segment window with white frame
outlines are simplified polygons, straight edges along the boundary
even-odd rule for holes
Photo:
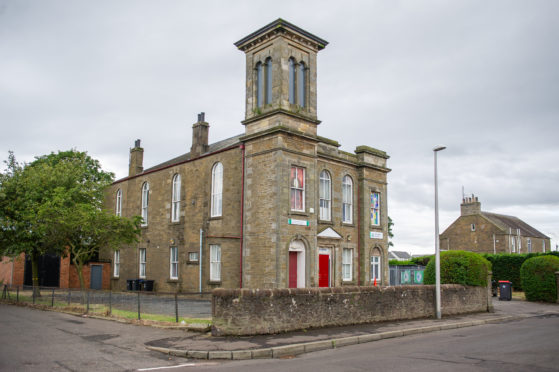
[[[531,238],[527,238],[527,247],[528,253],[531,253],[532,251],[532,245]]]
[[[342,210],[342,222],[347,223],[353,223],[352,217],[353,213],[353,184],[352,179],[349,175],[343,176],[342,185],[342,197],[343,201]]]
[[[511,252],[514,253],[516,252],[516,250],[515,237],[513,236],[510,237],[511,241]]]
[[[221,247],[218,245],[210,245],[210,281],[216,282],[221,281]]]
[[[546,251],[546,247],[545,240],[542,240],[542,252],[545,253]]]
[[[141,207],[142,226],[147,226],[148,224],[148,215],[149,193],[149,184],[148,182],[144,182],[142,186]]]
[[[296,211],[305,211],[305,172],[304,168],[293,166],[291,167],[290,184],[290,198],[291,210]]]
[[[381,272],[380,268],[380,264],[381,260],[380,261],[380,256],[376,255],[372,255],[374,256],[371,256],[370,268],[371,274],[371,281],[377,280],[378,282],[380,279],[380,272]]]
[[[371,192],[370,199],[370,207],[371,225],[374,226],[380,226],[380,193],[376,192]]]
[[[146,248],[140,248],[139,251],[139,277],[141,278],[145,278],[146,276]]]
[[[171,247],[170,250],[170,279],[178,279],[178,247]]]
[[[199,260],[199,253],[197,252],[189,252],[188,255],[188,261],[191,262],[198,262]]]
[[[351,281],[352,279],[352,274],[353,254],[353,250],[349,248],[343,248],[342,253],[342,280],[345,281]]]
[[[181,188],[181,177],[179,174],[175,174],[173,178],[172,185],[172,201],[171,222],[178,222],[180,218],[180,210]]]
[[[331,218],[331,178],[329,173],[325,169],[320,173],[319,188],[319,216],[320,220],[329,221]]]
[[[223,180],[223,167],[222,163],[218,162],[213,166],[212,171],[211,201],[211,217],[220,217],[222,214],[222,202]]]
[[[121,216],[122,210],[122,190],[120,189],[118,189],[116,194],[116,198],[115,213],[117,216]]]
[[[121,251],[117,250],[115,251],[114,252],[114,263],[113,261],[114,269],[113,276],[115,277],[119,277],[120,267],[120,252]]]

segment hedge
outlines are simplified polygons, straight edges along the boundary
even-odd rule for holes
[[[487,286],[487,276],[489,271],[491,271],[491,263],[479,254],[465,251],[446,251],[440,253],[440,262],[441,284],[459,284],[475,286]],[[424,284],[435,284],[435,259],[431,259],[428,263],[424,273]]]
[[[389,266],[401,266],[416,265],[413,261],[409,260],[401,261],[395,259],[391,259],[390,261],[389,259]]]
[[[511,254],[482,254],[486,259],[492,263],[492,276],[495,281],[504,280],[512,281],[512,285],[515,290],[522,290],[522,285],[520,275],[520,269],[523,263],[529,258],[547,255],[551,255],[559,257],[559,252],[550,252],[546,253]]]
[[[524,289],[525,296],[528,301],[535,301],[556,302],[557,298],[557,286],[555,272],[559,270],[559,257],[555,257],[550,255],[536,257],[530,258],[525,261],[520,270],[522,285]]]

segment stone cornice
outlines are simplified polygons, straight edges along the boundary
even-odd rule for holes
[[[328,42],[292,24],[280,18],[243,38],[235,43],[234,44],[238,49],[245,52],[258,45],[277,36],[282,36],[287,38],[316,51],[323,49],[328,43]]]
[[[311,119],[303,115],[299,114],[279,108],[278,108],[253,117],[240,122],[245,125],[255,122],[264,118],[272,116],[278,114],[282,114],[306,121],[310,124],[318,125],[322,122],[319,120]]]

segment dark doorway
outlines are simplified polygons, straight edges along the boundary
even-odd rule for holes
[[[102,289],[102,272],[103,266],[101,265],[91,265],[90,268],[91,268],[90,273],[90,289],[94,289],[98,290]]]
[[[60,257],[55,255],[46,254],[39,257],[39,263],[38,267],[39,275],[39,285],[47,287],[59,287],[60,273]],[[26,258],[24,274],[24,285],[28,286],[32,286],[32,265],[30,255],[26,255]]]

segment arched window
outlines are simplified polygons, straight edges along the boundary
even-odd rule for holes
[[[223,179],[223,167],[222,163],[218,162],[213,166],[212,171],[211,199],[211,217],[218,217],[222,215],[222,201]]]
[[[272,60],[270,57],[266,59],[265,69],[266,81],[265,83],[266,87],[266,92],[265,103],[267,104],[271,104],[272,102]]]
[[[320,173],[319,192],[319,205],[320,209],[319,212],[319,216],[320,220],[330,221],[331,217],[331,178],[329,173],[325,169]]]
[[[304,62],[300,62],[298,67],[297,80],[297,103],[302,107],[306,107],[306,79],[307,81],[306,74],[307,70]]]
[[[372,283],[376,278],[377,282],[381,280],[381,261],[382,255],[380,250],[376,247],[373,250],[370,261],[370,279]]]
[[[290,57],[289,62],[289,70],[288,83],[289,103],[291,104],[295,104],[295,88],[296,68],[296,64],[294,59]]]
[[[342,222],[347,223],[352,223],[353,207],[353,184],[352,179],[349,175],[343,176],[342,185],[342,200],[343,203],[342,208]]]
[[[148,224],[148,215],[149,193],[149,184],[148,182],[144,182],[142,186],[142,201],[141,208],[142,226],[147,226]]]
[[[122,208],[122,193],[121,189],[118,189],[116,194],[116,198],[115,213],[117,216],[121,216]]]
[[[263,70],[264,70],[263,66],[261,62],[256,63],[256,89],[257,107],[262,107],[263,103],[264,87],[264,77]]]
[[[173,178],[172,185],[172,207],[171,218],[172,222],[178,222],[180,218],[180,210],[181,188],[181,178],[179,174],[175,174]]]

